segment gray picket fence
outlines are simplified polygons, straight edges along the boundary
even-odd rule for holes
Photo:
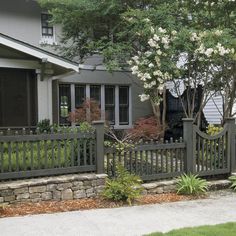
[[[141,176],[143,180],[156,180],[166,178],[170,178],[179,176],[184,173],[192,173],[201,176],[213,176],[221,174],[229,174],[236,169],[235,164],[235,119],[227,119],[223,129],[219,134],[212,136],[206,134],[200,131],[198,127],[193,124],[193,119],[183,119],[183,140],[181,139],[173,142],[173,140],[157,143],[152,142],[144,144],[140,144],[131,146],[122,150],[117,150],[114,148],[105,148],[105,163],[106,173],[110,176],[115,176],[117,163],[122,165],[131,173]]]
[[[109,148],[104,147],[104,122],[100,121],[94,122],[95,132],[87,133],[71,132],[43,134],[19,133],[4,135],[0,135],[0,180],[13,179],[73,173],[93,172],[100,173],[106,173],[110,176],[116,176],[118,163],[124,166],[129,172],[141,176],[143,180],[154,180],[177,177],[184,173],[193,173],[202,176],[209,176],[223,174],[229,174],[235,170],[235,119],[227,119],[223,129],[218,135],[210,136],[202,132],[193,123],[193,119],[183,119],[183,139],[157,142],[152,141],[147,143],[135,144],[130,145],[123,149]]]
[[[91,172],[99,171],[99,165],[96,161],[101,160],[101,155],[97,155],[97,149],[102,149],[103,145],[103,141],[99,136],[99,131],[104,124],[98,122],[94,123],[95,128],[95,132],[85,133],[64,131],[55,133],[34,134],[33,132],[27,133],[23,130],[20,135],[19,132],[13,134],[9,129],[7,135],[0,135],[0,180],[11,179],[16,179],[32,177],[45,176],[74,173]]]

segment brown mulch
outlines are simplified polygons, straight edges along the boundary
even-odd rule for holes
[[[21,203],[9,205],[0,208],[0,218],[4,217],[8,217],[28,215],[41,214],[46,213],[65,212],[70,211],[83,210],[103,208],[114,208],[123,206],[127,206],[127,203],[121,202],[115,202],[107,200],[100,198],[88,199],[83,199],[74,200],[58,201],[47,201],[36,203]],[[198,197],[178,195],[174,193],[169,194],[164,194],[148,195],[142,196],[134,202],[134,205],[141,205],[162,203],[188,200],[192,200]]]

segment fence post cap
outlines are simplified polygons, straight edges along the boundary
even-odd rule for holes
[[[195,120],[192,118],[182,118],[182,121],[185,122],[193,122]]]
[[[100,124],[104,124],[106,122],[103,120],[99,120],[97,121],[93,121],[92,123],[93,125]]]

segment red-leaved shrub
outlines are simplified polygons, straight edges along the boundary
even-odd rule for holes
[[[93,121],[100,120],[101,118],[101,111],[99,105],[97,101],[90,99],[86,99],[88,100],[85,100],[81,107],[76,109],[75,111],[70,113],[69,116],[69,121],[75,123],[87,122],[90,123]]]
[[[159,140],[162,136],[163,135],[162,131],[162,127],[158,126],[157,123],[156,119],[154,116],[150,116],[152,117],[141,118],[136,121],[133,128],[128,131],[132,140],[134,141],[138,141],[142,139],[142,140],[146,141],[151,140]]]

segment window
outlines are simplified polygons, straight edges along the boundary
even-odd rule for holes
[[[79,108],[82,107],[83,104],[86,99],[86,87],[83,85],[75,85],[75,108]]]
[[[106,118],[111,124],[115,124],[115,87],[113,86],[105,86],[105,108]]]
[[[125,86],[120,86],[119,89],[119,124],[121,125],[125,125],[129,124],[129,87]]]
[[[70,85],[60,85],[59,88],[59,120],[60,124],[70,124],[70,122],[68,121],[69,115],[70,110],[71,112],[71,96]]]
[[[59,84],[59,116],[60,124],[70,124],[68,120],[70,112],[75,110],[77,108],[81,108],[85,100],[88,99],[94,100],[98,102],[100,107],[101,113],[101,119],[105,119],[109,121],[112,126],[113,124],[115,128],[123,128],[131,125],[131,115],[130,92],[131,88],[129,86],[109,85],[96,85],[74,84]],[[86,111],[86,115],[89,114],[89,110]]]
[[[48,36],[53,37],[53,26],[49,23],[52,18],[52,16],[51,15],[46,13],[42,13],[41,16],[42,33],[42,36]]]
[[[97,85],[91,85],[90,88],[90,99],[95,100],[100,106],[101,102],[101,86]]]

